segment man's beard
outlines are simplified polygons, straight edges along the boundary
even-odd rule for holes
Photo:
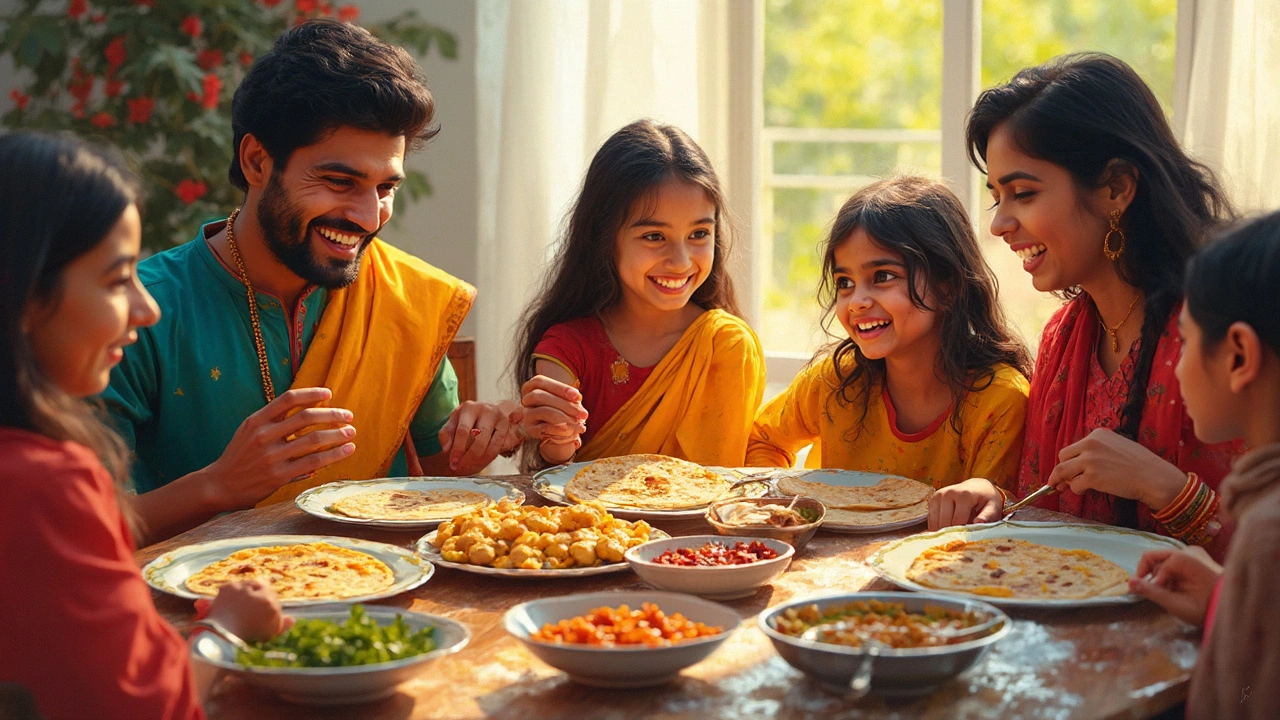
[[[343,232],[364,236],[355,259],[349,262],[333,259],[322,260],[313,253],[308,240],[309,226],[304,224],[303,211],[289,196],[274,172],[269,179],[257,208],[257,218],[264,235],[267,246],[281,263],[308,283],[329,289],[340,289],[353,283],[358,275],[363,254],[376,233],[371,233],[342,218],[319,218],[311,222]]]

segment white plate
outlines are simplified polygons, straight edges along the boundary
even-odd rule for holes
[[[780,469],[780,472],[806,481],[844,487],[871,487],[887,477],[903,477],[890,474],[836,469],[815,469],[800,471]],[[819,530],[850,534],[875,534],[910,527],[926,521],[929,515],[926,508],[918,517],[874,525],[856,525],[835,522],[830,519],[830,513]],[[786,495],[779,490],[779,494]]]
[[[924,550],[954,540],[976,540],[1002,538],[1018,539],[1058,548],[1087,550],[1117,564],[1132,575],[1136,572],[1139,559],[1143,553],[1152,550],[1178,550],[1186,547],[1180,541],[1146,532],[1105,525],[1052,522],[1010,521],[1009,522],[950,527],[939,531],[917,534],[886,544],[866,562],[884,578],[905,589],[922,592],[967,597],[1006,607],[1070,607],[1132,603],[1141,600],[1139,596],[1130,594],[1079,599],[1023,599],[994,597],[927,587],[906,579],[906,570]]]
[[[681,670],[706,658],[725,642],[742,622],[739,613],[731,608],[684,594],[654,591],[606,592],[546,598],[525,602],[510,609],[503,617],[503,627],[543,662],[567,673],[573,681],[590,686],[610,688],[637,688],[664,684],[677,678]],[[533,640],[529,635],[545,625],[581,615],[601,606],[616,608],[624,603],[634,610],[646,602],[654,603],[666,614],[680,613],[690,620],[724,628],[722,633],[661,647],[650,647],[630,645],[607,647],[552,643]]]
[[[574,503],[565,496],[565,485],[581,470],[593,461],[585,461],[556,466],[540,471],[534,475],[532,484],[534,491],[546,499],[559,504],[570,505]],[[631,520],[655,520],[689,518],[701,518],[710,502],[694,508],[667,511],[659,510],[640,510],[633,508],[618,507],[605,504],[606,509],[616,517]],[[741,475],[730,469],[721,467],[706,467],[730,483],[735,483],[743,479]],[[768,485],[762,481],[759,486],[751,485],[744,486],[743,496],[750,497],[760,496],[768,492]]]
[[[237,551],[252,548],[320,542],[325,542],[338,547],[369,554],[389,566],[395,575],[393,584],[378,593],[347,598],[281,599],[281,604],[287,607],[295,607],[339,603],[348,604],[390,597],[420,586],[432,576],[435,568],[407,549],[388,544],[345,537],[300,535],[264,535],[211,541],[185,546],[156,558],[141,570],[148,585],[159,591],[189,599],[210,597],[192,592],[185,585],[187,578],[213,563],[222,560]]]
[[[421,673],[427,661],[462,650],[470,638],[470,632],[463,624],[447,618],[391,607],[365,606],[366,614],[383,626],[389,625],[398,614],[414,631],[429,626],[435,627],[436,649],[420,655],[377,664],[328,668],[291,668],[244,666],[235,662],[236,652],[230,643],[211,633],[201,633],[192,644],[192,659],[212,665],[238,677],[249,684],[273,690],[290,702],[318,705],[334,705],[368,702],[393,695],[397,685]],[[321,619],[342,623],[349,617],[348,605],[335,608],[311,608],[290,613],[298,618]]]
[[[533,579],[567,578],[588,576],[628,571],[632,568],[625,560],[615,563],[608,563],[591,567],[578,567],[563,569],[526,569],[500,568],[447,561],[442,558],[440,550],[431,543],[438,531],[432,531],[419,539],[415,545],[415,549],[418,555],[431,563],[461,571],[484,575]],[[656,528],[650,528],[650,540],[671,538],[669,534]]]
[[[426,530],[437,526],[444,520],[405,520],[356,518],[334,512],[329,509],[334,502],[344,497],[367,491],[396,490],[426,491],[452,489],[467,490],[485,494],[496,503],[507,498],[518,505],[524,503],[525,495],[515,486],[503,481],[465,478],[417,477],[413,478],[394,478],[360,481],[340,481],[326,484],[312,488],[300,494],[294,501],[298,508],[311,515],[322,519],[371,527],[407,530]]]

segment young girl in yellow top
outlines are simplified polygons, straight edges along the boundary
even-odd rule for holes
[[[526,313],[517,345],[516,368],[524,406],[523,429],[537,443],[527,443],[523,459],[525,468],[636,453],[657,453],[706,464],[738,466],[743,463],[747,438],[764,386],[763,352],[755,334],[738,316],[737,304],[725,263],[728,247],[723,196],[713,168],[702,150],[680,129],[642,119],[623,128],[608,139],[593,158],[569,223],[566,238],[542,292]]]
[[[799,449],[812,443],[807,465],[896,474],[942,487],[979,475],[1011,483],[1018,468],[1028,390],[1028,352],[1009,329],[997,301],[995,280],[980,251],[966,213],[956,196],[942,183],[919,177],[894,177],[861,189],[840,209],[825,247],[819,299],[824,306],[824,327],[834,315],[848,335],[815,359],[784,393],[766,405],[755,420],[748,447],[748,466],[792,466]]]

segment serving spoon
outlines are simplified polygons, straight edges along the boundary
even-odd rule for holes
[[[863,634],[856,626],[849,624],[847,620],[816,625],[807,629],[801,634],[800,639],[812,642],[821,642],[820,637],[824,631],[853,630],[861,642],[862,659],[851,678],[845,699],[852,701],[860,699],[870,693],[874,659],[879,656],[881,648],[888,647],[880,642]]]

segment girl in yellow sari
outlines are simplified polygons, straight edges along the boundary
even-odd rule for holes
[[[635,453],[657,453],[705,464],[742,466],[752,419],[764,388],[763,354],[758,338],[740,317],[725,260],[729,246],[723,197],[715,172],[703,151],[680,129],[642,119],[621,129],[605,142],[590,164],[559,254],[536,301],[526,312],[520,332],[515,365],[524,407],[523,428],[530,438],[522,458],[525,468]]]

